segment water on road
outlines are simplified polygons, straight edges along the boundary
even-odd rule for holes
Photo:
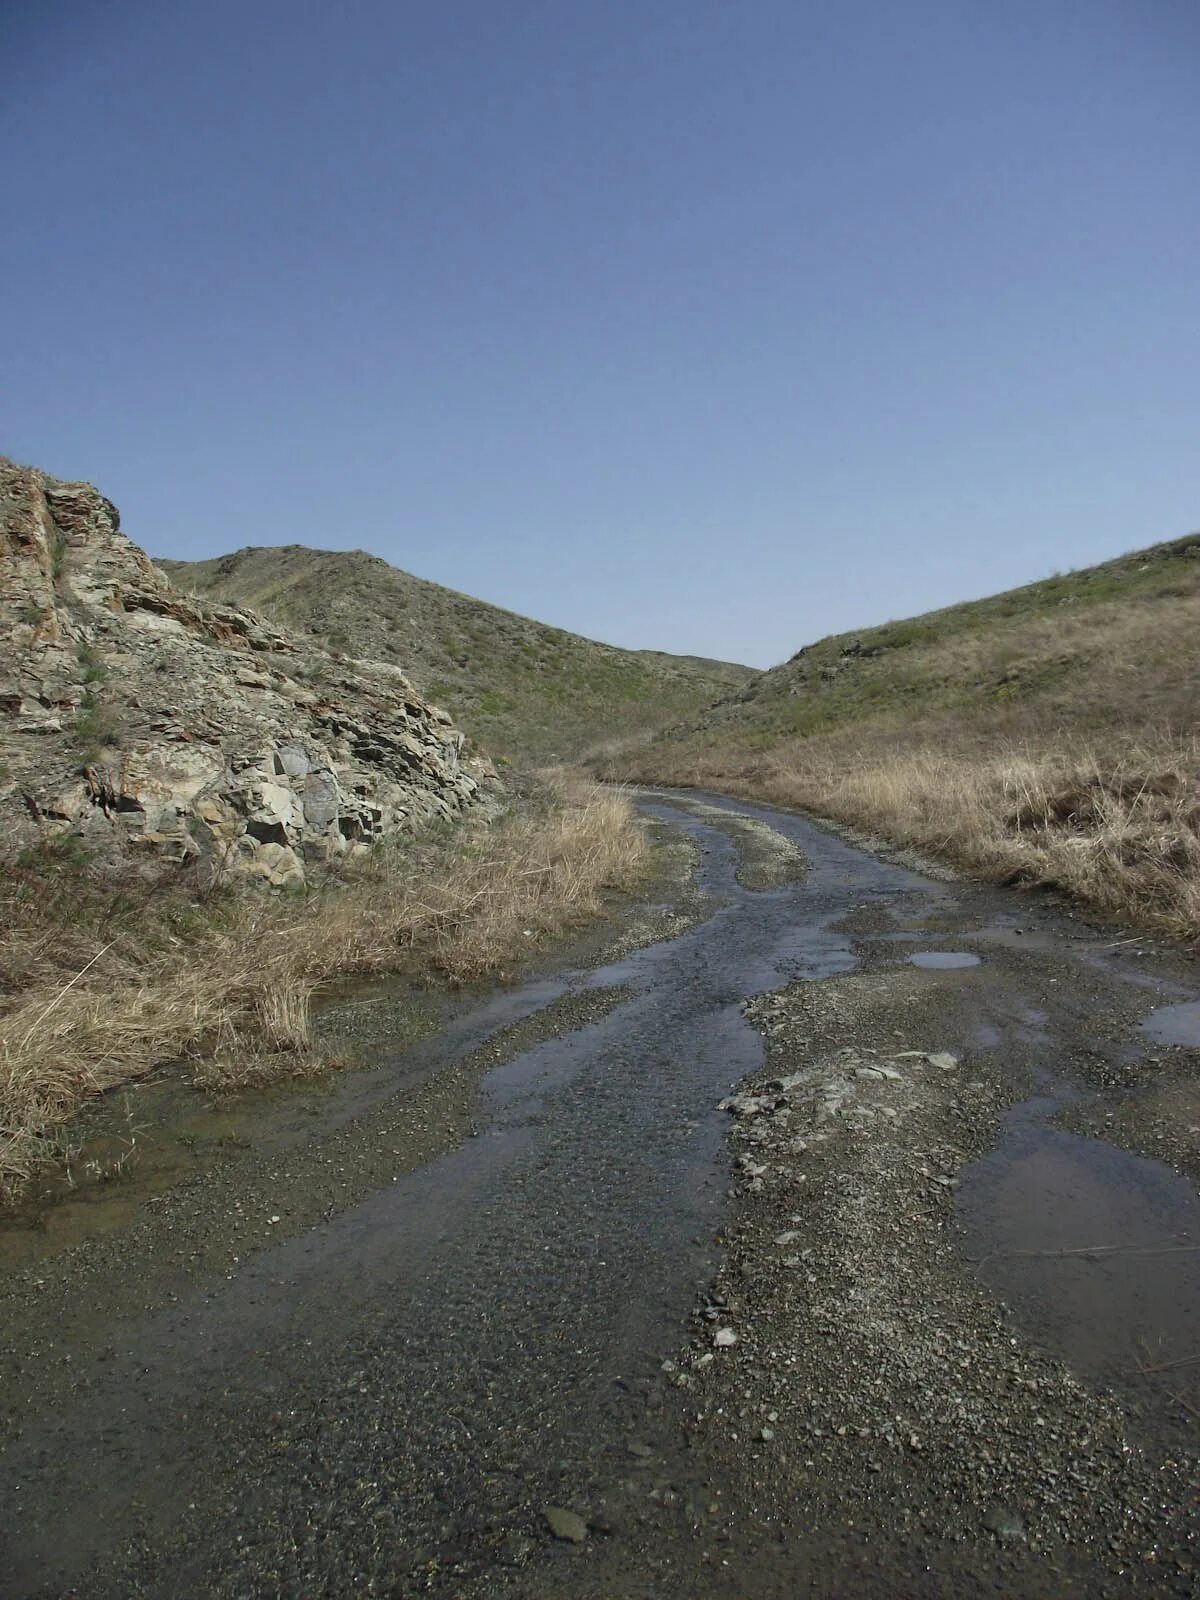
[[[513,1053],[483,1078],[472,1137],[277,1244],[266,1234],[220,1277],[180,1283],[174,1295],[102,1320],[65,1353],[70,1372],[45,1399],[33,1383],[13,1415],[1,1468],[7,1596],[336,1595],[460,1592],[527,1556],[543,1508],[586,1499],[613,1476],[613,1455],[637,1448],[636,1421],[662,1404],[662,1362],[676,1350],[698,1292],[710,1278],[728,1205],[729,1167],[718,1100],[763,1062],[762,1036],[741,1013],[747,996],[850,972],[862,957],[842,920],[879,906],[903,926],[942,916],[966,891],[880,859],[797,817],[705,796],[706,804],[764,822],[801,847],[810,865],[804,880],[765,890],[740,885],[738,839],[669,795],[646,798],[647,814],[697,842],[700,888],[718,902],[708,920],[596,970],[567,972],[506,992],[354,1082],[339,1115],[352,1162],[354,1129],[461,1054],[565,996],[613,995],[595,1018]],[[997,1292],[1015,1298],[1032,1334],[1106,1379],[1135,1332],[1151,1351],[1176,1350],[1180,1317],[1195,1316],[1200,1257],[1182,1252],[1088,1259],[1050,1255],[1079,1243],[1152,1245],[1196,1239],[1197,1213],[1190,1187],[1158,1164],[1044,1126],[1064,1076],[1062,1041],[1046,1055],[1051,1085],[1001,1129],[1001,1143],[962,1186],[965,1249]],[[978,957],[917,956],[935,981],[973,982],[1003,959],[999,950],[978,969]],[[1105,1312],[1120,1332],[1117,1349],[1094,1334]],[[904,951],[879,941],[871,959],[904,963]]]

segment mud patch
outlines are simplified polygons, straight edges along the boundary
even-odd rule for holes
[[[30,1357],[52,1322],[61,1342],[73,1337],[91,1340],[135,1305],[170,1295],[183,1257],[195,1272],[227,1272],[246,1252],[302,1234],[390,1182],[461,1146],[475,1128],[480,1082],[494,1068],[560,1034],[598,1022],[623,1003],[627,993],[615,985],[566,994],[544,981],[520,991],[502,992],[448,1028],[424,1060],[419,1047],[398,1057],[393,1071],[347,1072],[301,1096],[281,1088],[259,1096],[240,1095],[187,1118],[167,1117],[164,1159],[120,1183],[95,1185],[85,1193],[61,1195],[8,1219],[0,1229],[0,1264],[16,1269],[5,1285],[6,1354],[16,1387],[43,1389],[72,1374]],[[202,1129],[193,1167],[172,1146]]]
[[[970,968],[981,964],[981,957],[965,952],[921,951],[912,954],[907,958],[910,964],[921,969],[936,970],[949,970]]]

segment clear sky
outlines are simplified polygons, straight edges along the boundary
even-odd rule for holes
[[[770,664],[811,638],[1019,583],[1200,527],[1200,3],[1188,0],[403,0],[0,0],[0,141],[4,178],[0,449],[62,476],[91,478],[120,505],[128,532],[158,556],[202,557],[256,542],[367,548],[407,570],[598,638]]]

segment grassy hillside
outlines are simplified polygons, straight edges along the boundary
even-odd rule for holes
[[[527,760],[569,759],[605,740],[647,732],[696,714],[718,697],[739,690],[752,676],[750,669],[721,662],[612,647],[525,618],[407,574],[364,552],[332,552],[288,546],[246,549],[205,562],[159,562],[179,585],[200,595],[250,606],[349,655],[393,661],[492,755]]]
[[[1102,909],[1142,917],[1185,937],[1200,933],[1200,797],[1197,757],[1200,728],[1200,534],[996,596],[814,643],[702,715],[609,758],[609,774],[714,787],[794,804],[948,856],[993,877],[1063,885]]]

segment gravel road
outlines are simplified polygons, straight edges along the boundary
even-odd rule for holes
[[[854,845],[802,818],[715,797],[646,793],[641,802],[677,867],[671,891],[517,988],[470,998],[413,1028],[409,1000],[379,992],[338,1006],[335,1021],[372,1059],[332,1083],[183,1117],[195,1158],[11,1223],[0,1235],[6,1397],[1,1482],[4,1596],[661,1596],[1194,1595],[1200,1302],[1200,1136],[1194,966],[1049,902],[932,876]]]

